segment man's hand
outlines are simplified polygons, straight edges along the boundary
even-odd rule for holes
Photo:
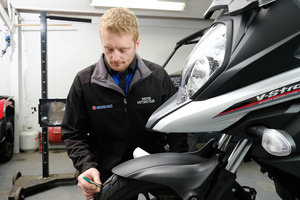
[[[78,178],[78,185],[84,194],[87,200],[89,199],[93,199],[95,194],[100,192],[100,188],[94,185],[83,179],[83,177],[85,177],[101,185],[102,185],[101,181],[100,180],[100,174],[98,170],[94,168],[90,168],[81,174]]]

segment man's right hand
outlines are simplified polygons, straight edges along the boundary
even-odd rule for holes
[[[95,168],[90,168],[81,174],[78,178],[78,185],[84,194],[87,200],[89,199],[93,199],[95,195],[95,194],[100,192],[100,188],[94,185],[83,179],[83,177],[85,177],[101,185],[102,185],[100,178],[100,174],[98,170]]]

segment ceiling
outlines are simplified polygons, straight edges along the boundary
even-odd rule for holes
[[[0,0],[0,2],[4,8],[7,8],[7,2],[10,2],[13,8],[20,13],[25,12],[38,13],[41,11],[45,11],[49,14],[56,14],[78,16],[101,16],[108,8],[103,8],[90,6],[90,0]],[[152,17],[182,18],[197,19],[202,19],[204,13],[209,6],[213,0],[187,0],[187,5],[185,11],[155,11],[145,10],[131,9],[137,16]]]

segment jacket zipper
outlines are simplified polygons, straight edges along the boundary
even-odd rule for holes
[[[124,98],[124,111],[126,114],[127,110],[127,100],[125,96]]]
[[[124,106],[124,110],[125,124],[124,123],[125,127],[124,126],[125,130],[125,131],[127,143],[129,143],[128,138],[129,140],[128,133],[129,122],[128,118],[127,107],[128,106],[126,95],[123,100]]]

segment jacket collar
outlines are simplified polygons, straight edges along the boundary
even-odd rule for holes
[[[116,84],[111,76],[110,76],[104,63],[104,54],[102,54],[99,60],[96,64],[96,65],[95,69],[91,77],[91,82],[94,83],[98,84],[102,86],[111,88],[120,92],[123,93],[122,89]],[[137,69],[133,77],[132,81],[130,85],[131,86],[138,81],[138,80],[143,79],[150,75],[152,73],[149,69],[145,64],[139,55],[136,52],[137,65]]]

